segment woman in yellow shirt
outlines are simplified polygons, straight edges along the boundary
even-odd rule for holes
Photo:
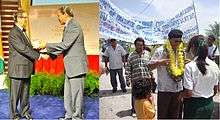
[[[144,79],[142,80],[136,81],[133,85],[132,91],[135,97],[135,109],[137,117],[137,118],[142,120],[145,119],[154,119],[155,117],[156,112],[153,100],[153,96],[151,94],[152,89],[152,85],[151,81]]]

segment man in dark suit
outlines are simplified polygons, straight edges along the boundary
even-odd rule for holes
[[[82,117],[83,98],[84,84],[85,77],[88,70],[87,65],[87,60],[86,53],[84,45],[84,38],[82,30],[80,25],[73,17],[73,11],[70,7],[66,6],[62,6],[64,7],[59,8],[57,12],[58,19],[61,24],[61,25],[65,25],[64,30],[62,41],[63,42],[57,43],[49,43],[42,45],[46,47],[46,51],[50,54],[54,55],[58,55],[62,53],[64,54],[65,79],[64,92],[64,105],[66,112],[64,120],[65,119],[81,119]]]
[[[34,61],[41,58],[43,56],[38,53],[38,52],[34,50],[29,38],[27,36],[24,31],[24,26],[27,16],[27,15],[24,11],[20,10],[17,11],[14,16],[15,23],[14,27],[10,30],[8,41],[9,41],[9,58],[8,69],[8,73],[10,80],[10,118],[19,120],[19,116],[28,118],[26,119],[31,119],[31,116],[29,112],[30,105],[29,102],[29,92],[31,75],[33,71]],[[20,100],[20,114],[17,109],[18,103]]]

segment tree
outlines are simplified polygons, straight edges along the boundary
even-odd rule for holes
[[[219,24],[216,20],[214,23],[215,24],[210,24],[209,27],[209,29],[206,29],[206,33],[207,35],[211,35],[211,34],[215,35],[216,39],[215,43],[216,41],[216,45],[220,46],[219,45],[220,36],[219,29],[220,25]]]

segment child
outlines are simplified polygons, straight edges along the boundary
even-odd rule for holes
[[[138,119],[154,119],[156,111],[155,110],[154,104],[153,101],[153,96],[151,95],[152,91],[152,82],[150,80],[142,79],[137,81],[133,84],[133,86],[132,91],[134,95],[135,99],[135,109],[137,116]]]

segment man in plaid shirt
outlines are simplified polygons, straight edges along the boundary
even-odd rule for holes
[[[129,55],[127,64],[125,68],[126,82],[127,86],[132,86],[132,84],[136,81],[147,78],[151,78],[151,72],[149,68],[147,67],[150,56],[149,58],[149,52],[143,49],[145,48],[144,39],[140,38],[137,38],[134,43],[136,48],[134,52],[133,52]],[[131,112],[132,110],[132,114],[133,118],[135,116],[134,101],[134,96],[132,93],[132,107]]]

